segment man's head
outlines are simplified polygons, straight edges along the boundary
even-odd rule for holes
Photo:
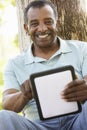
[[[44,0],[37,0],[30,2],[26,9],[25,8],[24,17],[25,22],[24,27],[26,31],[30,36],[32,40],[35,44],[36,46],[43,47],[48,47],[52,45],[55,41],[57,33],[56,32],[57,28],[57,24],[58,16],[55,6],[50,1]]]
[[[27,7],[25,8],[24,15],[24,23],[27,24],[28,24],[28,19],[27,14],[29,9],[32,8],[41,8],[46,5],[48,5],[52,8],[56,19],[58,19],[58,14],[57,9],[51,1],[47,0],[33,0],[33,1],[29,3]]]

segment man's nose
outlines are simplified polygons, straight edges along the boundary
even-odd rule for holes
[[[43,23],[41,23],[40,25],[39,23],[38,30],[39,31],[41,31],[42,32],[47,30],[47,26]]]

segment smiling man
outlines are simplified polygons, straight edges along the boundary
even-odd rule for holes
[[[34,55],[42,57],[47,59],[51,57],[51,55],[52,55],[58,50],[59,46],[57,38],[57,32],[56,28],[58,23],[56,10],[54,8],[54,10],[47,4],[48,5],[43,6],[42,4],[40,8],[38,5],[35,5],[35,9],[34,7],[32,7],[28,10],[27,15],[26,24],[24,25],[25,29],[30,35],[34,45],[33,51]],[[54,11],[55,10],[55,14]],[[44,55],[45,54],[47,55]]]
[[[3,98],[2,102],[4,110],[0,111],[0,129],[3,130],[58,130],[86,130],[87,128],[87,73],[87,43],[79,41],[71,40],[63,40],[59,37],[57,35],[57,27],[59,23],[58,18],[58,16],[56,8],[50,1],[44,0],[35,0],[28,4],[28,5],[25,10],[24,15],[24,22],[25,20],[24,28],[28,35],[30,35],[32,42],[30,46],[28,51],[8,61],[4,74],[4,85]],[[46,70],[48,70],[64,66],[66,65],[71,65],[74,67],[76,75],[78,78],[71,82],[66,85],[64,91],[61,92],[61,98],[68,102],[75,101],[79,101],[82,105],[82,112],[75,114],[65,116],[52,119],[44,121],[40,120],[35,100],[34,99],[32,89],[30,85],[30,80],[29,78],[32,73],[39,72]],[[23,111],[24,116],[21,116],[16,113]]]

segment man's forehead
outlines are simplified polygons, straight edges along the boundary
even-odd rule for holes
[[[28,18],[36,18],[40,16],[40,18],[42,14],[42,17],[47,15],[51,16],[50,15],[54,17],[54,12],[52,8],[48,5],[45,5],[41,7],[36,8],[38,7],[35,8],[31,7],[28,11],[28,15],[27,13]]]

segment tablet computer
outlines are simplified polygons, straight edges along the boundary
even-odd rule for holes
[[[60,94],[62,90],[64,90],[65,85],[70,82],[76,78],[75,74],[74,69],[71,65],[67,65],[69,66],[66,66],[50,70],[36,73],[31,74],[30,77],[31,85],[36,102],[39,114],[41,120],[44,120],[59,117],[57,116],[62,116],[70,114],[73,114],[81,111],[81,107],[80,103],[73,101],[75,102],[67,102],[63,99],[62,99]]]

